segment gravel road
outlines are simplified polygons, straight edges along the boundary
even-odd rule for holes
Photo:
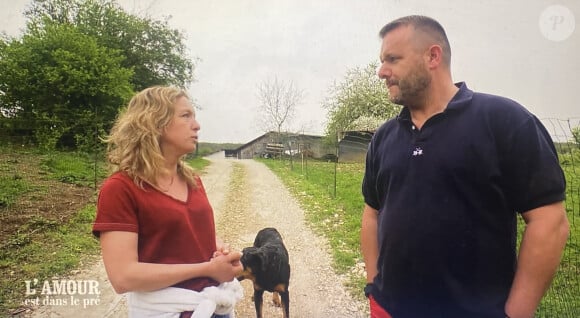
[[[325,240],[315,235],[305,223],[304,214],[297,202],[274,174],[261,163],[249,160],[224,159],[222,153],[209,157],[211,164],[201,176],[215,213],[217,234],[233,248],[239,250],[252,245],[256,232],[265,227],[276,227],[281,234],[289,252],[291,265],[290,294],[290,316],[299,318],[322,317],[351,318],[368,317],[368,313],[366,303],[352,298],[343,286],[341,277],[335,274],[331,267],[331,259],[329,255],[329,246]],[[99,304],[94,304],[95,296],[77,297],[78,305],[69,301],[67,305],[41,306],[25,317],[116,317],[127,317],[125,297],[114,293],[107,279],[102,262],[96,261],[77,272],[72,279],[99,280]],[[251,299],[253,292],[251,281],[242,281],[245,293],[244,298],[236,307],[236,318],[255,317],[254,305]],[[272,304],[270,293],[266,292],[264,296],[264,317],[282,317],[282,310]],[[93,299],[93,304],[84,305]]]

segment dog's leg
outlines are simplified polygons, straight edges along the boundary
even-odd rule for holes
[[[281,307],[282,304],[281,303],[279,293],[276,291],[275,290],[272,294],[272,300],[275,306],[277,307]]]
[[[264,290],[256,290],[255,288],[254,293],[254,305],[255,303],[256,314],[257,318],[262,318],[262,314],[263,296]]]
[[[286,288],[286,291],[280,293],[283,311],[284,311],[284,318],[289,318],[289,292]]]

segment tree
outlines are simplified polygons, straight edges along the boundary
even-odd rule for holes
[[[283,127],[291,120],[295,114],[296,105],[302,101],[304,92],[296,87],[292,81],[284,82],[275,77],[273,80],[265,80],[258,85],[258,97],[260,102],[259,111],[259,120],[261,120],[261,124],[264,131],[277,131],[279,137]]]
[[[376,130],[384,121],[397,115],[400,110],[400,106],[393,104],[389,99],[388,91],[384,83],[376,74],[377,63],[370,63],[364,68],[356,68],[348,70],[342,82],[334,84],[330,90],[330,96],[325,100],[324,107],[328,110],[327,117],[326,136],[332,143],[336,142],[342,132],[356,130]]]
[[[182,33],[170,28],[167,20],[161,21],[131,15],[122,10],[113,0],[33,0],[25,15],[27,19],[27,27],[21,39],[0,39],[0,128],[19,135],[26,135],[30,141],[52,148],[58,144],[65,147],[91,147],[97,140],[95,133],[102,135],[106,132],[117,114],[120,107],[126,103],[134,91],[153,85],[172,85],[187,87],[193,78],[194,62],[187,56]]]
[[[74,26],[50,24],[19,39],[0,41],[0,92],[0,102],[4,113],[9,115],[1,119],[4,127],[28,136],[31,141],[51,149],[58,144],[65,147],[93,147],[97,139],[93,131],[107,129],[104,123],[112,122],[116,115],[118,108],[124,104],[132,94],[130,79],[133,74],[131,70],[120,66],[124,59],[119,51],[100,46],[92,36],[82,34]]]
[[[49,24],[66,25],[74,25],[81,33],[95,37],[99,45],[112,49],[120,51],[125,58],[122,62],[123,67],[132,69],[134,73],[131,82],[135,91],[139,91],[147,87],[155,85],[174,85],[186,88],[193,80],[194,62],[187,54],[184,34],[170,27],[167,19],[162,21],[154,20],[149,17],[140,17],[128,14],[112,0],[34,0],[25,14],[28,19],[27,26],[28,31],[32,33],[41,31]]]

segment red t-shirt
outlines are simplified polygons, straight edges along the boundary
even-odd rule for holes
[[[178,200],[144,183],[144,189],[139,188],[127,174],[118,172],[112,175],[104,183],[98,196],[96,220],[93,225],[93,234],[98,237],[100,232],[111,231],[124,231],[138,233],[138,262],[170,264],[191,264],[209,261],[216,248],[216,240],[214,218],[212,209],[200,179],[197,189],[188,186],[188,197],[186,202]],[[199,291],[205,287],[219,285],[212,279],[204,277],[189,279],[173,286]]]

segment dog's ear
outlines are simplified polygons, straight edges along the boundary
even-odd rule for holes
[[[268,255],[266,251],[267,250],[260,250],[258,254],[258,257],[260,261],[261,270],[264,272],[265,272],[268,270],[267,266],[269,262],[268,259]]]
[[[261,257],[260,253],[258,249],[254,247],[247,247],[242,250],[242,254],[241,261],[244,267],[250,266],[249,267],[257,268],[261,267]]]
[[[255,247],[245,247],[247,248],[243,248],[242,253],[243,255],[247,254],[249,255],[253,253],[256,253],[254,252],[258,249]]]

